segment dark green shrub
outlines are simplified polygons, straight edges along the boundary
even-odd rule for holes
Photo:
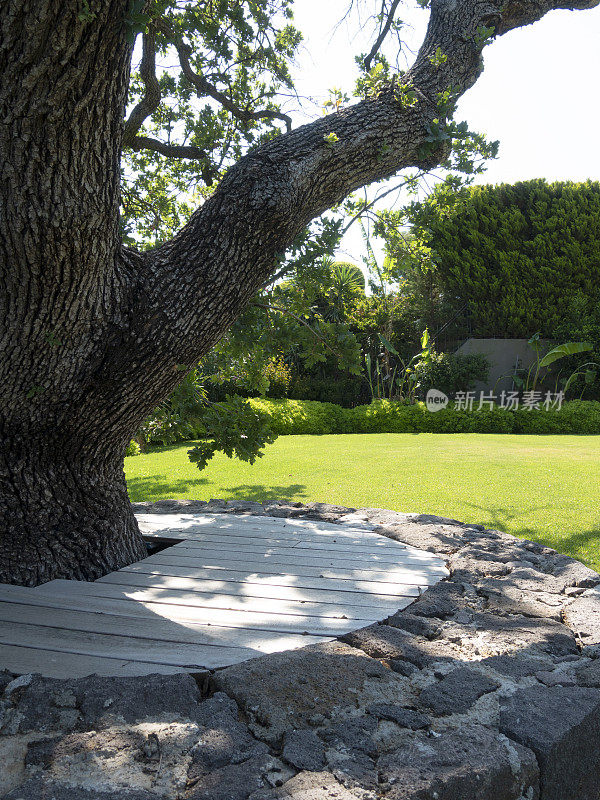
[[[434,295],[443,301],[445,321],[455,320],[445,331],[450,338],[503,336],[510,338],[528,338],[538,330],[544,338],[555,338],[560,327],[563,341],[577,338],[564,325],[571,304],[577,296],[583,304],[584,320],[600,301],[600,285],[597,278],[600,255],[600,183],[589,181],[582,183],[531,180],[510,185],[471,186],[454,193],[448,185],[442,185],[421,203],[413,204],[408,213],[418,243],[432,248],[432,261],[426,274],[417,274],[417,290],[424,293],[423,301]],[[402,253],[405,233],[391,230],[387,248]]]
[[[513,433],[513,412],[498,408],[476,412],[470,412],[449,407],[434,413],[426,413],[426,431],[434,433]]]
[[[407,405],[387,400],[376,400],[368,405],[364,405],[348,410],[346,421],[347,429],[343,432],[356,433],[400,433],[417,432],[425,430],[425,416],[428,412],[422,404]]]
[[[310,376],[302,376],[293,380],[288,393],[289,398],[301,400],[309,400],[332,403],[349,408],[360,402],[361,396],[368,389],[362,376],[352,376],[321,378]]]
[[[131,440],[126,449],[125,454],[126,457],[139,455],[141,452],[141,448],[138,442],[134,440]]]
[[[424,398],[429,389],[436,388],[452,398],[459,391],[466,392],[472,390],[478,381],[487,382],[490,365],[488,359],[482,354],[456,355],[452,353],[440,353],[432,352],[429,361],[420,361],[415,368],[419,397]]]
[[[514,416],[514,432],[522,434],[600,434],[600,403],[592,401],[576,401],[566,402],[560,410],[540,411],[536,412],[522,409],[512,412]]]

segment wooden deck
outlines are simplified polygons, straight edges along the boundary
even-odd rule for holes
[[[33,589],[0,584],[0,667],[16,673],[39,672],[48,677],[76,677],[91,674],[126,676],[152,673],[195,672],[227,666],[262,654],[291,649],[326,640],[383,619],[411,603],[420,592],[447,575],[443,559],[373,533],[372,528],[358,521],[339,525],[301,520],[223,514],[203,515],[138,515],[141,530],[151,540],[177,540],[173,546],[94,582],[55,580]]]

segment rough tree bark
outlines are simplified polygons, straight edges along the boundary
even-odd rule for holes
[[[192,366],[220,337],[272,271],[278,257],[307,222],[357,188],[411,166],[435,166],[442,153],[422,155],[427,127],[437,115],[436,94],[450,86],[462,93],[474,83],[482,69],[480,26],[495,26],[497,35],[535,21],[554,8],[592,8],[599,0],[510,0],[506,3],[477,0],[434,0],[426,39],[407,77],[419,93],[416,105],[406,109],[390,94],[360,103],[277,138],[236,163],[214,193],[171,242],[143,255],[122,248],[118,234],[119,164],[131,51],[124,22],[128,0],[95,0],[89,4],[96,15],[92,22],[79,20],[80,0],[4,0],[0,9],[0,511],[0,582],[34,585],[58,577],[92,579],[141,558],[145,551],[127,496],[123,472],[123,450],[144,417],[170,393],[181,377],[180,364]],[[449,59],[435,67],[429,58],[439,46]],[[325,140],[331,132],[339,138],[333,145]]]

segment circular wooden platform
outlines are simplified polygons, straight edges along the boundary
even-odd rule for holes
[[[171,545],[141,561],[93,582],[56,580],[35,588],[0,585],[0,668],[16,673],[37,672],[49,677],[79,677],[93,673],[117,676],[180,672],[196,672],[228,666],[267,653],[289,650],[329,639],[384,619],[410,604],[416,596],[448,574],[442,558],[373,533],[373,527],[356,520],[338,524],[281,518],[224,514],[140,514],[137,519],[146,538]]]

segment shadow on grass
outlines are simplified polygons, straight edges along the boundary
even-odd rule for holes
[[[176,480],[164,474],[140,477],[132,477],[127,480],[128,493],[131,502],[153,501],[172,498],[174,494],[190,493],[197,494],[197,487],[208,484],[208,479],[204,478],[184,479]]]
[[[600,571],[600,527],[595,529],[575,533],[561,537],[559,542],[554,542],[549,546],[558,547],[562,553],[569,555],[581,561],[597,571]]]
[[[227,491],[227,497],[231,499],[249,500],[261,502],[272,501],[297,500],[308,497],[305,485],[300,484],[274,485],[268,486],[256,484],[242,484],[234,487],[229,487]]]
[[[492,528],[507,532],[520,538],[541,538],[541,532],[535,528],[526,526],[518,527],[514,524],[524,515],[532,514],[544,510],[548,510],[554,508],[551,503],[540,505],[519,508],[494,506],[488,507],[466,502],[465,505],[481,513],[482,518],[473,519],[473,522],[480,523],[485,523],[486,527]]]
[[[185,495],[187,499],[209,499],[200,495],[199,487],[207,486],[212,482],[206,478],[174,479],[165,474],[129,478],[127,483],[130,502],[154,501],[172,498],[176,495]],[[266,502],[304,499],[308,497],[305,484],[291,484],[283,485],[243,484],[219,490],[219,495],[226,499],[247,500]]]
[[[510,533],[519,538],[529,539],[557,550],[562,553],[582,561],[592,568],[598,570],[600,566],[600,528],[570,533],[564,531],[559,511],[556,515],[556,536],[549,536],[532,526],[518,526],[519,517],[542,510],[548,510],[553,508],[552,503],[515,510],[511,508],[495,507],[485,507],[470,503],[466,505],[482,513],[482,518],[473,521],[484,523],[487,527]]]

